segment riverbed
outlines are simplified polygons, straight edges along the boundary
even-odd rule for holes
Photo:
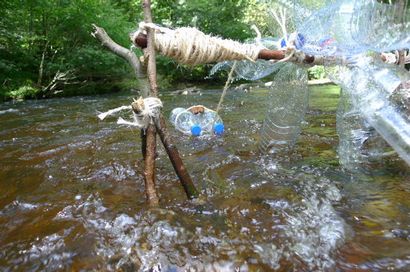
[[[101,96],[68,98],[4,103],[0,105],[0,271],[88,271],[92,270],[153,271],[295,271],[410,271],[410,168],[395,155],[362,171],[349,172],[342,169],[337,156],[336,112],[339,95],[339,87],[332,85],[310,86],[310,101],[301,136],[294,148],[263,154],[258,153],[259,132],[269,100],[268,91],[263,89],[228,93],[221,116],[227,129],[223,136],[191,138],[170,128],[187,168],[202,196],[197,202],[187,200],[163,148],[158,147],[157,170],[157,187],[161,200],[159,208],[149,208],[145,203],[140,136],[137,129],[117,125],[115,116],[100,122],[96,116],[99,112],[130,103],[133,93],[124,93]],[[183,95],[161,94],[166,117],[174,107],[188,107],[196,103],[215,109],[221,90],[203,90],[200,95]]]

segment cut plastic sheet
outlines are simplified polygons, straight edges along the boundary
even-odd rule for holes
[[[284,63],[274,63],[269,61],[263,60],[258,60],[254,62],[246,61],[238,61],[235,68],[234,75],[234,79],[238,80],[239,79],[252,80],[252,81],[261,79],[277,71],[283,67]],[[211,76],[218,72],[222,70],[229,71],[232,67],[234,62],[230,61],[225,61],[227,62],[222,62],[215,65],[210,72],[210,76]]]
[[[372,76],[377,69],[377,65],[367,64],[369,65],[350,68],[344,67],[339,69],[339,77],[338,81],[350,95],[355,109],[359,111],[361,115],[390,145],[399,155],[403,159],[410,165],[410,131],[409,108],[409,98],[407,94],[409,93],[407,84],[410,80],[410,74],[406,77],[401,77],[402,83],[394,90],[388,89],[381,78],[377,78]],[[399,67],[394,67],[390,72],[393,77],[401,78]]]
[[[391,64],[379,62],[380,53],[410,48],[410,4],[406,1],[394,1],[393,5],[374,0],[368,0],[310,1],[279,1],[280,4],[287,8],[293,16],[293,20],[297,33],[303,37],[304,43],[298,49],[308,55],[324,57],[324,64],[331,80],[342,86],[344,91],[348,94],[353,105],[352,112],[356,111],[369,127],[369,131],[374,128],[409,165],[410,163],[410,80],[408,71]],[[260,149],[265,152],[273,146],[293,145],[300,131],[300,125],[307,103],[302,99],[306,86],[305,82],[306,71],[291,64],[258,61],[254,63],[244,61],[239,63],[235,73],[237,78],[256,80],[277,72],[272,89],[271,99],[272,103],[262,129]],[[232,68],[232,62],[218,64],[213,70]],[[263,1],[272,9],[278,6],[276,1]],[[367,138],[374,138],[372,133],[365,133]]]
[[[360,111],[354,104],[350,92],[342,88],[340,93],[339,104],[337,112],[337,120],[336,124],[339,141],[338,152],[340,164],[346,169],[353,171],[365,169],[370,166],[375,162],[379,162],[387,156],[392,154],[392,149],[390,146],[374,128],[365,120]]]
[[[410,48],[410,5],[409,1],[397,1],[393,4],[385,4],[375,0],[357,0],[354,4],[354,8],[351,23],[352,35],[355,41],[364,47],[377,52],[385,52],[399,49]]]
[[[394,4],[384,4],[374,0],[344,0],[340,1],[335,1],[313,12],[307,17],[303,21],[296,19],[297,29],[298,33],[302,34],[305,39],[305,45],[301,50],[310,55],[337,56],[342,56],[357,54],[365,52],[369,50],[379,52],[384,52],[406,48],[410,48],[410,13],[409,6],[405,0],[402,4],[399,0]],[[294,4],[295,16],[302,12],[306,13],[306,8],[302,8]]]

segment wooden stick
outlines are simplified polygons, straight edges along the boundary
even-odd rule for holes
[[[286,50],[277,50],[261,49],[258,55],[258,59],[271,60],[283,60],[286,56]],[[147,44],[147,37],[144,33],[139,33],[132,42],[141,48],[146,48]],[[409,57],[405,57],[405,50],[400,50],[397,62],[402,68],[406,63],[410,63]],[[308,64],[322,64],[319,58],[318,60],[313,56],[309,55],[305,55],[303,63]],[[381,60],[386,62],[386,58],[381,54]],[[331,57],[329,61],[334,61]],[[317,60],[317,63],[314,62]]]
[[[159,200],[156,190],[155,185],[155,168],[156,146],[156,131],[154,125],[149,125],[146,131],[146,151],[144,163],[144,169],[145,187],[147,200],[149,205],[154,206],[158,206]]]
[[[146,171],[147,176],[152,174],[148,159],[155,159],[155,150],[156,143],[152,142],[151,135],[154,135],[153,140],[154,139],[157,131],[159,134],[162,142],[170,159],[172,164],[189,199],[197,198],[198,193],[184,165],[177,149],[171,142],[171,138],[167,132],[164,118],[160,114],[159,120],[155,120],[156,131],[154,126],[150,124],[147,130],[147,135],[146,142],[147,140],[146,159]],[[157,97],[158,91],[156,76],[156,70],[155,53],[153,33],[154,30],[149,29],[147,32],[147,48],[144,53],[147,53],[146,58],[148,61],[147,71],[151,90],[151,96]],[[146,23],[151,23],[152,19],[150,5],[150,0],[143,0],[144,17]],[[152,161],[152,168],[155,165],[155,161]],[[154,178],[152,183],[155,183]],[[153,149],[154,153],[151,153]]]
[[[175,171],[178,176],[188,198],[191,199],[197,198],[199,194],[195,187],[189,174],[179,154],[178,150],[174,144],[172,144],[171,138],[167,131],[165,121],[162,115],[160,115],[159,118],[155,119],[155,123],[157,131],[164,146],[171,162]]]
[[[143,72],[141,63],[138,58],[134,52],[120,45],[113,41],[103,28],[93,24],[94,31],[90,34],[94,37],[100,41],[102,45],[111,51],[118,56],[126,60],[131,66],[134,70],[135,76],[136,74],[137,79],[146,78]]]
[[[93,24],[94,30],[92,36],[99,40],[102,44],[105,47],[128,62],[134,70],[135,75],[140,85],[144,97],[148,96],[148,91],[146,86],[148,85],[146,77],[146,66],[141,63],[134,52],[114,42],[109,36],[104,29]],[[156,153],[155,146],[156,146],[155,139],[155,134],[152,138],[155,129],[152,125],[152,128],[146,132],[141,129],[141,147],[144,160],[144,177],[146,197],[149,205],[157,205],[159,201],[155,187],[155,173],[154,168],[148,167],[154,163]],[[154,147],[154,149],[147,153],[147,134],[151,135],[149,139],[149,145]]]
[[[285,58],[285,51],[283,50],[274,50],[262,49],[259,53],[258,57],[259,59],[272,60],[280,60],[284,58]],[[147,47],[147,37],[144,33],[139,33],[133,42],[141,48],[143,49]]]
[[[184,165],[178,151],[176,147],[172,142],[172,138],[167,131],[165,120],[160,113],[159,117],[154,119],[155,125],[158,133],[168,155],[176,173],[189,199],[195,198],[199,195],[191,179],[191,178]],[[144,108],[144,103],[140,103],[140,99],[135,101],[131,105],[133,111],[137,114],[141,113]]]
[[[156,131],[154,125],[150,124],[146,130],[146,152],[144,164],[144,169],[145,185],[146,193],[148,204],[153,205],[158,205],[159,201],[155,187],[155,167],[156,145]],[[153,39],[153,34],[151,30],[148,30],[147,35],[147,46],[144,51],[145,59],[148,60],[147,71],[148,79],[150,87],[150,96],[156,97],[158,92],[157,88],[156,79],[156,65],[155,60],[156,56]],[[143,0],[142,4],[144,12],[144,21],[147,23],[152,23],[151,7],[150,0]]]

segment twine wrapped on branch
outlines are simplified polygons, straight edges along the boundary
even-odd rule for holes
[[[143,35],[145,35],[147,29],[152,29],[154,33],[154,37],[155,49],[161,54],[172,58],[182,64],[193,66],[200,64],[212,63],[230,60],[245,60],[256,61],[260,52],[264,47],[259,45],[251,44],[246,44],[227,39],[223,39],[207,35],[195,28],[185,27],[173,30],[150,23],[140,23],[140,29],[133,35],[132,39],[139,47],[144,47]]]
[[[140,23],[139,30],[134,33],[131,38],[133,43],[140,48],[147,48],[147,30],[153,30],[155,48],[160,54],[174,59],[179,63],[194,66],[199,64],[214,63],[225,61],[237,61],[244,60],[255,61],[258,59],[270,60],[274,62],[279,61],[289,61],[303,63],[312,65],[323,64],[323,59],[319,57],[315,57],[303,54],[302,52],[295,52],[293,47],[277,50],[271,50],[266,48],[259,43],[254,44],[242,43],[235,41],[211,36],[204,33],[195,28],[186,27],[174,29],[165,28],[151,23]]]
[[[147,44],[147,38],[146,33],[147,29],[153,30],[154,34],[155,50],[165,56],[175,59],[178,63],[185,64],[192,66],[200,64],[215,63],[224,61],[247,60],[254,61],[258,59],[269,60],[275,62],[284,62],[286,61],[303,64],[314,65],[348,64],[348,60],[342,56],[334,56],[308,55],[301,51],[296,49],[294,45],[295,39],[291,40],[297,33],[292,33],[287,43],[288,47],[277,50],[271,50],[264,47],[259,43],[253,44],[246,44],[230,40],[207,35],[195,28],[186,27],[174,29],[165,28],[151,23],[140,23],[140,29],[132,35],[132,41],[135,45],[141,48],[146,48]],[[397,63],[400,57],[396,54],[382,53],[380,57],[382,61],[389,63]],[[410,63],[410,55],[404,55],[403,59],[403,63]]]

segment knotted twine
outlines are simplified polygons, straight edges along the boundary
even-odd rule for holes
[[[131,105],[118,107],[105,112],[99,114],[98,117],[100,120],[104,120],[108,116],[124,110],[133,110],[133,121],[127,121],[120,117],[119,117],[116,124],[127,125],[137,127],[142,129],[146,129],[149,124],[153,124],[153,119],[158,118],[160,114],[160,110],[163,106],[163,105],[160,99],[154,97],[150,97],[143,99],[141,96],[139,99],[134,101]]]
[[[259,51],[266,48],[262,46],[253,44],[245,44],[231,40],[219,38],[207,35],[195,28],[186,27],[178,28],[174,30],[163,27],[150,23],[143,22],[139,24],[139,30],[132,37],[134,42],[139,33],[145,33],[148,28],[154,30],[154,42],[156,51],[175,60],[180,63],[192,66],[200,64],[210,63],[233,60],[246,60],[255,61],[258,57]]]

